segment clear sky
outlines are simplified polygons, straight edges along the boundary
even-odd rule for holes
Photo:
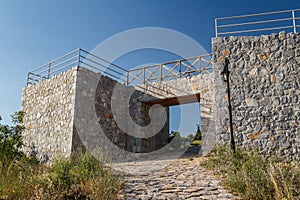
[[[214,18],[219,17],[291,9],[300,8],[300,0],[216,0],[212,1],[204,0],[121,0],[90,0],[86,1],[72,0],[53,0],[49,1],[27,0],[0,0],[0,7],[0,114],[6,123],[9,121],[9,115],[20,109],[22,88],[26,83],[26,75],[28,71],[57,57],[79,47],[87,50],[91,50],[102,41],[115,34],[132,28],[149,27],[159,27],[172,29],[184,33],[198,42],[209,52],[211,52],[211,39],[214,35]],[[117,64],[124,66],[153,62],[169,61],[169,57],[154,58],[150,51],[148,55],[144,55],[144,60],[133,63],[132,59]],[[197,126],[193,125],[193,130]]]

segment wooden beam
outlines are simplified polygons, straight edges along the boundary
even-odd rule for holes
[[[155,104],[159,104],[164,107],[166,107],[178,105],[191,103],[200,102],[200,93],[196,93],[198,94],[193,94],[182,96],[172,97],[161,99],[157,98],[153,98],[143,99],[140,101],[143,103],[151,106]]]

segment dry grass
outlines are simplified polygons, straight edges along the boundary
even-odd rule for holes
[[[89,154],[83,154],[74,154],[71,158],[58,160],[50,166],[47,166],[39,164],[33,164],[26,161],[21,161],[7,172],[5,173],[1,173],[0,190],[0,199],[35,199],[48,200],[55,199],[59,200],[72,199],[117,199],[118,192],[121,190],[122,184],[121,178],[115,176],[110,168],[105,166]]]
[[[284,199],[287,200],[300,199],[300,170],[299,163],[295,162],[291,163],[284,163],[278,156],[274,156],[266,160],[256,153],[247,153],[239,149],[237,150],[235,154],[228,148],[217,148],[208,158],[207,162],[203,162],[202,165],[207,168],[213,170],[224,177],[224,184],[234,192],[238,193],[244,199],[272,199],[280,200]]]

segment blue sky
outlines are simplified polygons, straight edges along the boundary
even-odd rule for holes
[[[71,1],[54,0],[48,1],[28,0],[24,1],[2,0],[0,4],[0,66],[1,70],[0,77],[0,114],[4,119],[5,124],[9,121],[9,115],[20,109],[22,88],[26,83],[26,75],[28,71],[57,57],[79,47],[87,50],[91,50],[102,41],[115,34],[132,28],[149,27],[159,27],[172,29],[184,33],[198,42],[209,52],[211,52],[211,39],[214,35],[214,18],[219,17],[291,9],[300,8],[300,0],[249,0],[245,1],[239,0],[216,0],[212,1],[202,0],[153,0],[149,1],[137,0],[117,0],[98,1],[94,0],[84,1],[75,0]],[[143,60],[134,63],[132,58],[128,59],[120,59],[117,64],[124,66],[134,65],[143,63],[169,61],[170,55],[154,56],[150,53],[137,57]],[[177,120],[172,124],[178,124]],[[193,125],[193,130],[197,126]]]

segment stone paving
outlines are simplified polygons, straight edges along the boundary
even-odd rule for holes
[[[172,200],[181,199],[203,199],[214,200],[241,199],[229,192],[221,186],[220,179],[215,176],[209,171],[200,166],[201,157],[196,157],[192,158],[183,158],[175,160],[157,160],[129,163],[122,165],[127,167],[125,177],[125,186],[119,199],[143,199],[147,200],[154,199],[168,199]]]

